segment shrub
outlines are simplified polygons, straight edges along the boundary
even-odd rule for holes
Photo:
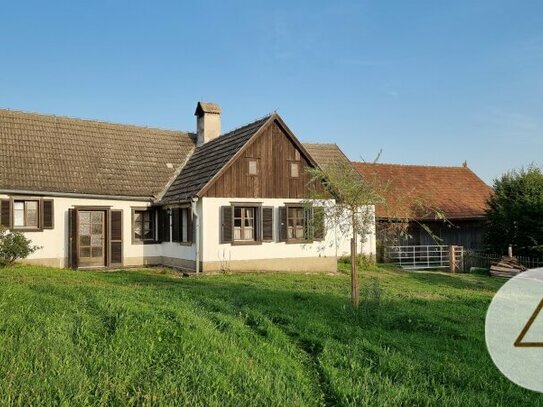
[[[40,249],[40,247],[33,245],[30,239],[26,238],[22,232],[10,232],[0,226],[0,268],[8,266],[12,264],[17,260],[26,258],[31,254]]]
[[[358,268],[365,270],[370,268],[376,264],[375,259],[373,255],[358,254],[357,257]],[[339,264],[350,265],[351,261],[350,256],[343,256],[338,259]]]

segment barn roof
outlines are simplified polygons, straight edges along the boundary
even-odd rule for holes
[[[195,140],[189,133],[184,132],[54,116],[0,109],[0,190],[10,190],[73,193],[154,198],[160,193],[194,150]]]
[[[419,217],[424,218],[435,217],[435,212],[421,211],[418,203],[422,202],[425,206],[441,212],[449,219],[473,219],[482,217],[487,207],[487,201],[492,192],[491,188],[486,184],[470,169],[466,166],[456,167],[447,167],[412,165],[388,164],[379,164],[355,162],[354,166],[361,175],[377,183],[383,190],[387,204],[376,206],[376,215],[381,218],[408,217]]]

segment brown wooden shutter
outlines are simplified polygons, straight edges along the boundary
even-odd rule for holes
[[[122,266],[123,260],[123,254],[122,231],[122,210],[110,210],[110,257],[111,261],[110,262],[111,266]]]
[[[233,225],[232,206],[221,206],[221,218],[220,216],[221,223],[221,243],[228,243],[232,242],[232,229]]]
[[[172,241],[175,242],[181,242],[182,240],[182,213],[180,208],[176,208],[172,209]]]
[[[47,199],[42,201],[42,217],[41,215],[43,229],[53,229],[54,227],[54,205],[53,200],[52,200]]]
[[[280,241],[287,241],[287,207],[280,207],[279,210],[279,233]]]
[[[168,210],[164,209],[159,209],[158,214],[158,237],[159,241],[164,242],[170,242],[170,216]]]
[[[69,237],[68,255],[68,259],[69,267],[73,269],[78,269],[78,264],[78,227],[77,216],[78,214],[76,209],[68,209]]]
[[[325,236],[325,211],[323,207],[314,207],[313,210],[313,233],[314,239],[320,241],[324,240]]]
[[[0,203],[0,225],[6,228],[11,228],[11,201],[9,200],[1,200]]]
[[[273,241],[273,215],[274,207],[262,207],[262,241]]]
[[[194,231],[192,215],[192,210],[188,209],[185,209],[185,210],[187,214],[187,226],[186,224],[187,232],[187,242],[192,243],[194,240]]]

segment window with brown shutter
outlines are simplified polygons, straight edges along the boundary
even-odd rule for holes
[[[221,224],[220,237],[220,243],[230,243],[234,245],[248,245],[261,244],[263,240],[262,208],[260,203],[234,203],[230,206],[223,206],[220,210],[220,220]]]
[[[262,241],[273,241],[273,221],[274,223],[273,217],[274,207],[262,207]]]
[[[43,229],[54,229],[54,203],[52,199],[30,198],[13,198],[11,199],[5,199],[0,201],[0,223],[3,227],[15,230],[30,231],[40,231]]]

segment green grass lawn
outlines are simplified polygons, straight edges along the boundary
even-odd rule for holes
[[[362,307],[356,312],[349,305],[349,279],[348,275],[254,274],[184,278],[154,270],[115,272],[83,272],[21,266],[0,270],[0,405],[199,405],[203,406],[282,405],[405,405],[509,406],[543,404],[543,396],[518,387],[501,376],[487,354],[484,341],[484,319],[487,306],[502,281],[483,276],[416,273],[377,268],[362,273]]]

